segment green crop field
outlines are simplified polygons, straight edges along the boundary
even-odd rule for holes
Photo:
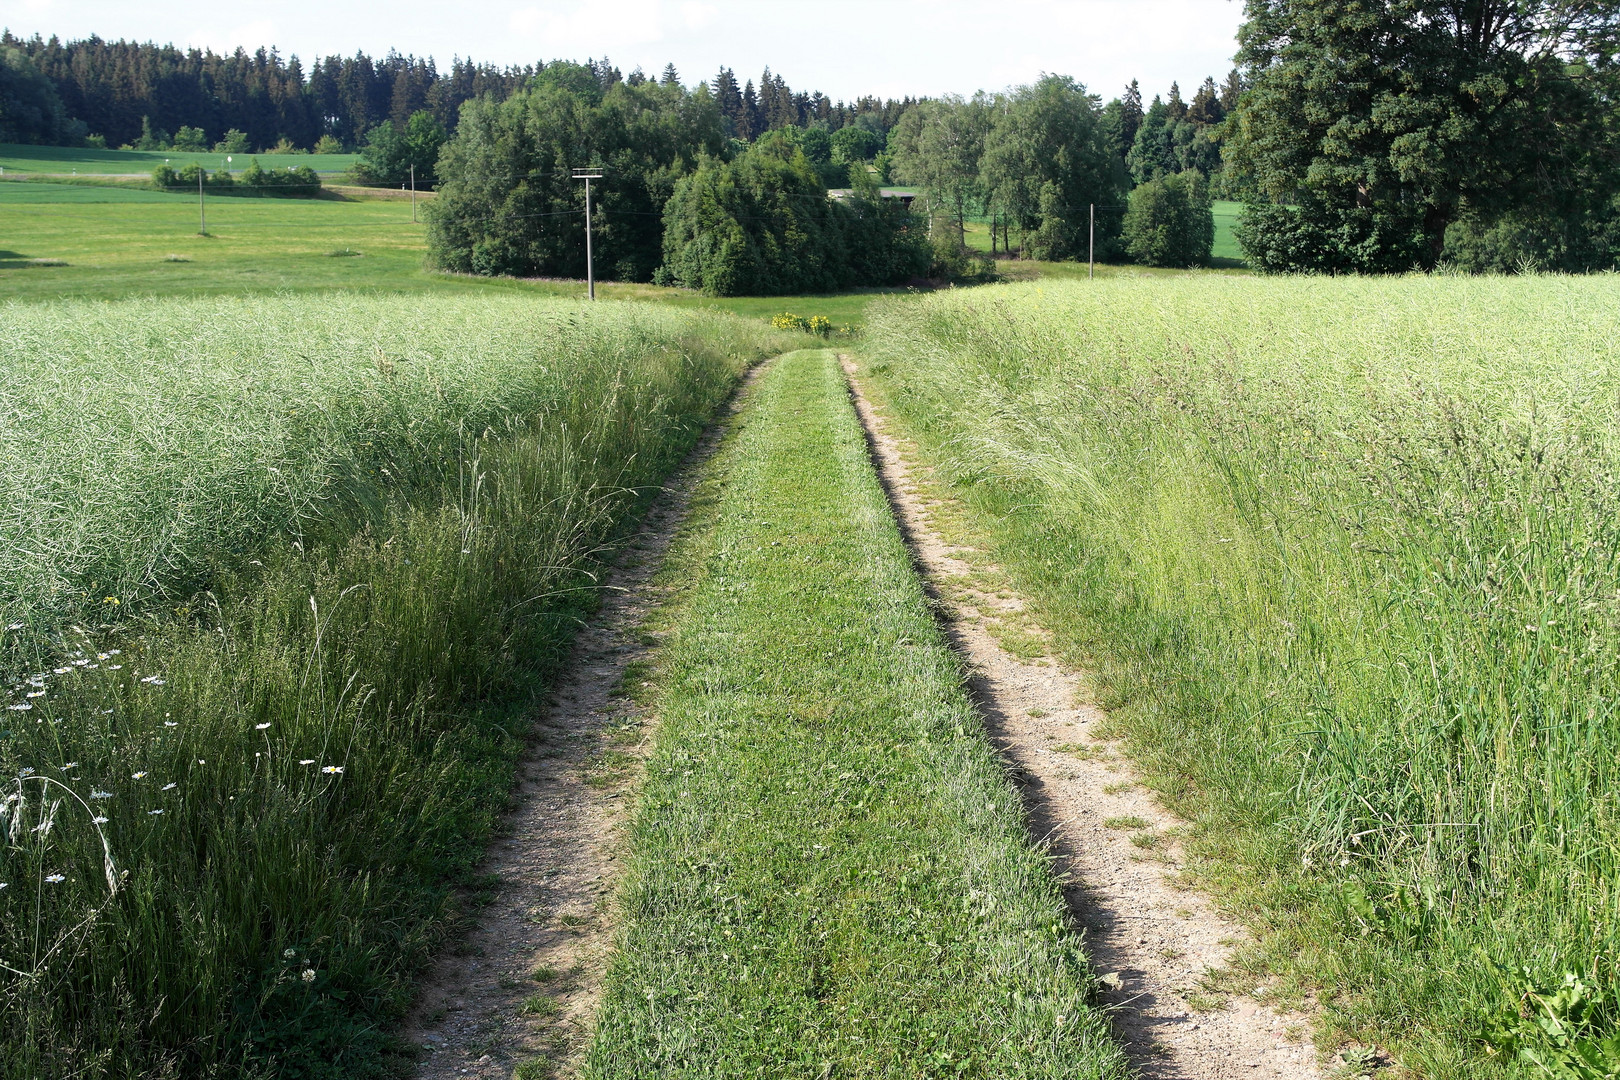
[[[209,152],[108,150],[13,144],[0,144],[0,168],[8,174],[13,172],[54,175],[148,176],[159,166],[169,162],[177,170],[187,164],[197,163],[212,171],[229,168],[237,172],[245,168],[255,157],[264,169],[307,166],[324,175],[347,172],[358,159],[358,155],[346,154],[319,155],[301,154],[218,154]]]
[[[1010,286],[880,303],[869,314],[868,376],[913,432],[1072,660],[1091,669],[1134,753],[1171,805],[1192,821],[1200,874],[1249,912],[1262,937],[1231,977],[1237,990],[1262,983],[1283,1000],[1315,995],[1330,1037],[1392,1047],[1411,1074],[1447,1079],[1497,1074],[1487,1042],[1571,1063],[1573,1042],[1613,1021],[1599,988],[1613,983],[1620,942],[1613,883],[1620,878],[1619,568],[1615,556],[1620,286],[1613,277],[1271,279],[1206,276]],[[1552,1029],[1526,1017],[1544,1007]]]
[[[10,1078],[196,1075],[393,1076],[386,1026],[408,1003],[411,977],[457,912],[448,889],[470,873],[508,790],[534,702],[589,602],[592,559],[691,444],[748,362],[780,340],[754,322],[651,305],[594,305],[521,297],[324,296],[7,304],[0,311],[0,479],[8,512],[0,522],[0,769],[11,778],[0,792],[0,1074]]]

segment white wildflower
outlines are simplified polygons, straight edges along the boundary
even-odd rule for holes
[[[65,875],[59,873],[46,876],[44,880],[48,883],[55,884],[65,881]]]
[[[165,727],[174,727],[178,726],[178,722],[170,721],[165,721],[164,724]]]
[[[306,766],[315,763],[315,759],[300,759],[299,764],[302,766]]]
[[[345,771],[343,766],[324,766],[321,771],[325,774],[341,774]]]
[[[139,771],[134,773],[133,773],[131,778],[134,780],[140,780],[148,776],[148,771]]]
[[[168,784],[163,786],[160,790],[165,791],[171,790],[177,788],[178,784],[176,782],[172,782]]]
[[[36,690],[30,692],[25,695],[27,699],[36,699],[45,696],[46,692],[45,690]]]
[[[99,790],[93,790],[90,796],[92,800],[102,800],[109,799],[113,797],[112,793]]]
[[[316,972],[312,969],[305,969],[301,975],[302,981],[309,983],[314,981],[316,977]]]
[[[149,684],[153,686],[162,686],[166,684],[166,680],[156,675],[149,675],[139,680],[143,683]]]
[[[30,711],[34,708],[30,702],[23,702],[8,706],[8,710],[23,712]]]
[[[268,722],[255,725],[255,730],[264,730],[269,728],[272,725]]]
[[[97,816],[92,818],[92,823],[99,825],[108,823],[109,819],[104,816]]]
[[[148,811],[148,816],[162,815],[165,811],[162,809],[156,809]]]

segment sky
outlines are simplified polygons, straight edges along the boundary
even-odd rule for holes
[[[672,61],[687,84],[710,79],[722,64],[755,81],[767,65],[796,90],[820,90],[833,98],[926,96],[1000,89],[1053,73],[1070,75],[1110,99],[1135,77],[1149,99],[1178,79],[1184,90],[1229,70],[1243,7],[1238,0],[768,0],[393,0],[282,0],[250,3],[182,0],[0,0],[0,25],[21,36],[126,38],[226,50],[275,46],[286,56],[398,52],[433,57],[443,69],[455,55],[502,66],[554,59],[609,58],[627,74],[638,65],[653,74]]]

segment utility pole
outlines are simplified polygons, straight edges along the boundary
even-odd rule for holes
[[[413,219],[413,223],[417,223],[416,186],[414,176],[414,162],[410,167],[411,201]]]
[[[199,201],[200,223],[199,235],[207,235],[206,230],[206,216],[203,185],[205,170],[199,167],[198,179],[199,187]]]
[[[1094,280],[1094,252],[1095,230],[1095,205],[1093,202],[1090,206],[1090,214],[1088,248],[1088,280]]]
[[[602,178],[602,174],[599,170],[587,169],[574,169],[573,179],[585,181],[585,209],[588,291],[589,299],[595,300],[594,279],[594,271],[592,255],[590,180]]]

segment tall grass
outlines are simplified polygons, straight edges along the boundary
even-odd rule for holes
[[[0,713],[0,832],[0,1076],[361,1076],[388,1070],[387,1025],[408,999],[408,979],[456,914],[449,887],[469,872],[504,800],[531,703],[593,595],[592,555],[687,448],[765,336],[730,317],[541,301],[314,298],[7,307],[1,361],[8,514],[3,542],[8,665],[19,674]]]
[[[1295,280],[1197,278],[977,290],[873,307],[871,360],[879,383],[965,498],[1074,654],[1092,659],[1137,753],[1175,804],[1201,824],[1202,850],[1246,870],[1239,887],[1269,935],[1270,962],[1318,986],[1340,1031],[1395,1042],[1414,1071],[1439,1077],[1477,1073],[1493,1017],[1516,1016],[1526,987],[1572,974],[1615,988],[1620,945],[1620,450],[1620,281],[1610,278]]]

